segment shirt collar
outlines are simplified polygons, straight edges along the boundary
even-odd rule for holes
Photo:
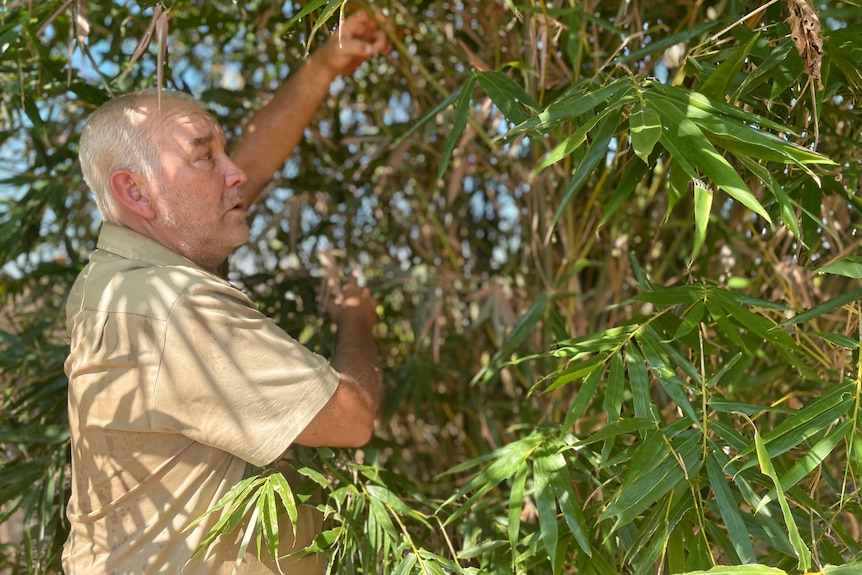
[[[179,265],[193,267],[201,269],[197,264],[158,242],[142,234],[120,225],[104,222],[100,230],[97,248],[125,258],[145,261],[161,266]]]

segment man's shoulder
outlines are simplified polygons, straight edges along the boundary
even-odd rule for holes
[[[159,265],[149,261],[123,257],[101,250],[96,250],[89,263],[80,274],[70,294],[69,305],[76,309],[114,313],[131,313],[150,316],[156,319],[166,319],[179,299],[189,294],[218,294],[222,297],[244,297],[224,280],[200,268],[184,265]]]

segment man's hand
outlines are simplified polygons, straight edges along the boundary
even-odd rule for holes
[[[360,10],[349,15],[327,41],[322,48],[312,56],[318,60],[320,65],[326,67],[331,73],[333,78],[339,75],[350,75],[369,57],[376,54],[389,54],[391,47],[385,30],[381,28],[380,23],[384,21],[381,13],[377,12],[373,14],[364,10]]]
[[[376,324],[377,320],[376,307],[377,303],[371,295],[368,289],[358,286],[356,279],[351,276],[340,290],[333,294],[327,306],[327,312],[333,322],[340,324],[344,321],[354,321],[359,320],[363,322],[370,328]]]

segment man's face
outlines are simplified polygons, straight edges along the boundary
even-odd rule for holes
[[[246,181],[246,174],[225,154],[225,136],[213,118],[192,104],[176,100],[162,100],[162,113],[152,117],[151,130],[161,149],[159,169],[150,185],[153,193],[156,216],[154,221],[160,241],[206,269],[215,270],[232,250],[248,240],[247,207],[240,188]]]

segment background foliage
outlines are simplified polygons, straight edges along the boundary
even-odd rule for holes
[[[393,55],[366,63],[353,78],[337,82],[301,145],[253,213],[253,240],[233,257],[231,278],[254,294],[262,309],[313,348],[325,351],[333,337],[319,317],[315,293],[334,267],[362,274],[380,301],[379,339],[386,358],[386,400],[375,440],[365,449],[347,452],[297,450],[295,466],[310,482],[289,494],[267,473],[249,483],[261,535],[269,535],[275,502],[310,504],[311,485],[323,486],[328,522],[317,546],[330,548],[334,573],[682,573],[735,564],[721,573],[857,572],[862,559],[860,494],[862,403],[859,230],[862,27],[859,1],[687,2],[573,0],[556,2],[390,0],[377,3],[394,23]],[[158,83],[189,91],[207,103],[231,135],[339,18],[342,2],[204,1],[11,0],[0,5],[0,257],[2,261],[0,522],[6,531],[2,570],[37,573],[56,571],[65,529],[67,443],[62,305],[66,291],[94,245],[99,223],[76,161],[77,139],[87,114],[113,93]]]

